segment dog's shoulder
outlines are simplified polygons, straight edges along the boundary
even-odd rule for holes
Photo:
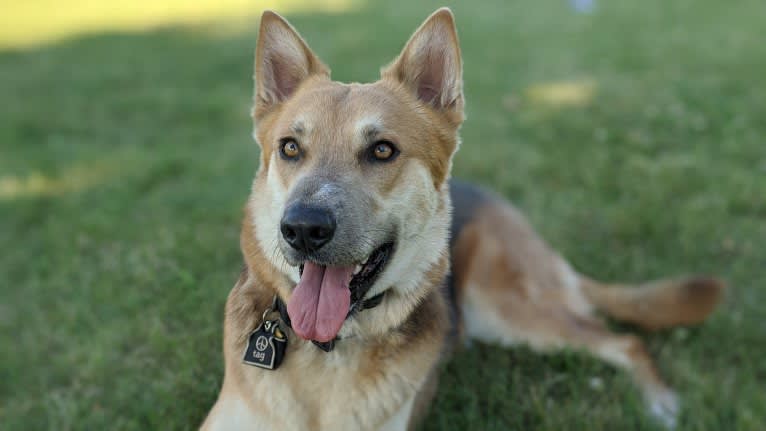
[[[493,193],[480,186],[470,183],[454,179],[450,179],[449,184],[450,199],[452,206],[452,220],[450,232],[450,245],[453,246],[463,227],[470,223],[480,209],[499,200]]]

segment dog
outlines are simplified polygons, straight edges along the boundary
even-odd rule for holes
[[[714,310],[726,286],[721,280],[700,276],[656,281],[633,286],[603,284],[574,270],[566,260],[549,247],[512,205],[483,188],[449,179],[452,159],[459,145],[458,131],[464,119],[461,53],[452,12],[445,7],[432,14],[413,34],[397,58],[382,70],[380,80],[370,84],[332,82],[329,70],[285,19],[268,10],[262,16],[255,55],[254,137],[261,149],[260,162],[245,209],[240,238],[245,266],[226,303],[224,330],[225,373],[219,397],[202,425],[203,430],[412,430],[426,413],[437,386],[439,366],[457,346],[455,340],[476,340],[508,346],[524,343],[541,352],[569,348],[585,351],[630,374],[646,398],[649,411],[669,426],[674,426],[679,399],[658,373],[640,337],[611,332],[600,314],[650,330],[700,323]]]

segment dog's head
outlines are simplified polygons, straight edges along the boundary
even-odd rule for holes
[[[382,71],[380,80],[370,84],[347,84],[331,81],[329,71],[288,22],[274,12],[263,13],[255,59],[255,137],[261,148],[261,163],[251,195],[250,208],[258,243],[273,264],[298,284],[291,292],[284,292],[295,331],[303,338],[326,341],[335,337],[355,299],[361,300],[393,287],[405,293],[416,288],[424,273],[446,252],[450,210],[446,185],[453,155],[458,145],[458,129],[463,120],[462,70],[460,53],[452,13],[442,8],[429,17],[410,39],[399,56]]]

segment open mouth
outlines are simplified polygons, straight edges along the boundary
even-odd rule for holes
[[[375,249],[364,261],[357,264],[345,265],[321,265],[311,261],[307,261],[300,265],[300,280],[293,291],[287,305],[287,310],[294,330],[301,338],[322,342],[326,342],[335,338],[347,316],[352,313],[363,300],[366,293],[373,285],[383,271],[391,256],[394,249],[394,243],[387,243]]]
[[[349,289],[351,294],[351,305],[353,309],[355,303],[360,301],[371,287],[385,268],[394,247],[394,243],[386,243],[374,250],[365,260],[360,263],[355,265],[349,285]],[[299,267],[299,273],[302,277],[306,263],[302,263]]]

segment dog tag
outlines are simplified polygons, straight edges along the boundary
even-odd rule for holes
[[[288,340],[286,335],[279,327],[278,320],[265,320],[249,336],[248,344],[244,355],[243,362],[247,364],[270,370],[277,369],[283,360],[287,345]]]

